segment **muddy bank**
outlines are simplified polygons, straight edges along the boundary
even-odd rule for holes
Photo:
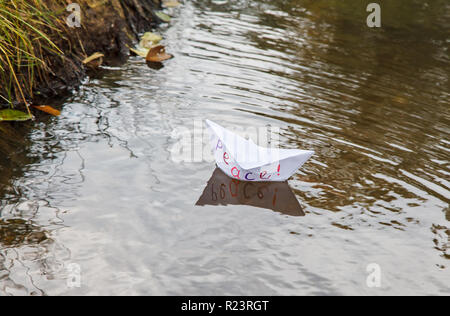
[[[8,99],[18,106],[25,97],[27,103],[45,98],[52,98],[76,87],[87,74],[87,70],[82,61],[93,53],[99,52],[105,55],[103,65],[115,65],[125,62],[129,53],[127,46],[131,44],[136,40],[139,33],[150,30],[161,22],[155,12],[162,9],[160,0],[79,0],[75,1],[67,0],[40,0],[34,9],[51,21],[48,25],[36,19],[30,11],[25,22],[20,21],[15,27],[24,31],[30,24],[41,32],[59,48],[59,52],[52,48],[47,41],[43,40],[44,36],[37,36],[37,32],[31,31],[26,36],[31,38],[35,37],[31,55],[43,61],[32,70],[12,60],[16,74],[6,67],[2,67],[12,75],[5,74],[0,81],[0,93],[4,99]],[[80,24],[71,27],[66,23],[72,13],[66,10],[71,3],[79,4],[80,12]],[[12,51],[21,51],[19,46],[10,45]],[[2,64],[7,64],[4,57]],[[0,105],[5,102],[0,99]]]
[[[82,61],[88,56],[96,52],[104,53],[103,65],[115,66],[125,62],[129,55],[128,45],[134,45],[139,33],[150,30],[155,27],[161,22],[154,12],[161,9],[161,4],[159,0],[76,0],[81,9],[81,27],[71,28],[65,23],[70,14],[66,9],[67,5],[73,1],[66,0],[62,1],[44,0],[46,7],[55,14],[55,24],[58,28],[54,30],[42,30],[51,36],[51,40],[60,48],[63,54],[55,54],[51,51],[43,50],[40,56],[45,62],[45,72],[34,78],[33,90],[29,91],[22,85],[22,89],[27,102],[32,104],[55,103],[56,107],[71,90],[77,87],[88,74],[92,75],[92,71],[85,66]],[[20,167],[28,163],[33,163],[27,156],[31,142],[28,136],[31,126],[35,123],[31,122],[0,123],[0,196],[7,194],[10,180],[21,176],[22,172]],[[25,107],[17,91],[12,91],[15,96],[12,101],[16,108],[23,111]],[[0,93],[7,98],[6,87],[12,84],[5,82],[0,82]],[[49,119],[48,115],[35,113],[41,122],[45,122]],[[18,71],[17,76],[26,81],[28,73]],[[0,99],[0,108],[7,108],[8,104]]]
[[[97,0],[78,0],[81,10],[81,27],[70,28],[64,25],[63,34],[54,34],[62,37],[53,39],[65,54],[63,58],[47,56],[48,66],[52,71],[49,75],[49,80],[41,82],[37,88],[39,96],[47,98],[54,96],[77,86],[86,75],[87,70],[82,61],[88,56],[96,52],[104,53],[104,65],[115,65],[125,62],[129,53],[127,46],[137,39],[138,33],[148,30],[154,27],[160,22],[154,11],[161,8],[160,0],[113,0],[109,1]],[[61,10],[61,5],[53,5],[54,11]],[[63,16],[68,16],[70,12],[64,12]]]

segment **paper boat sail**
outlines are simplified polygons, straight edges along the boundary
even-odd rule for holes
[[[206,122],[210,130],[211,142],[217,166],[230,177],[243,181],[268,182],[266,181],[280,182],[285,181],[291,177],[314,153],[314,151],[292,149],[264,148],[257,145],[252,141],[239,136],[211,121],[207,120]]]

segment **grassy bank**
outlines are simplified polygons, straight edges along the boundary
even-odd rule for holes
[[[14,101],[24,103],[28,98],[32,98],[36,81],[45,81],[50,70],[46,64],[44,54],[58,56],[62,55],[62,51],[58,47],[50,38],[60,32],[60,28],[63,22],[58,16],[58,13],[50,10],[42,0],[0,0],[0,79],[1,85],[0,98],[12,106]]]
[[[70,14],[65,8],[73,1],[67,0],[0,0],[0,107],[13,107],[29,110],[26,106],[36,97],[51,97],[76,86],[85,75],[86,71],[81,61],[97,51],[105,54],[106,63],[116,63],[125,59],[128,54],[127,46],[135,39],[138,33],[149,29],[159,21],[153,12],[160,6],[159,0],[76,0],[81,8],[81,28],[70,28],[65,21]]]

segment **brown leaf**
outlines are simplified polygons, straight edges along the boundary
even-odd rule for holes
[[[159,45],[150,49],[146,57],[146,60],[150,62],[160,62],[173,58],[173,56],[169,54],[166,53],[165,48],[163,45]]]
[[[34,108],[47,113],[56,116],[58,116],[62,113],[58,110],[57,110],[50,106],[46,106],[44,105],[42,106],[33,106]]]

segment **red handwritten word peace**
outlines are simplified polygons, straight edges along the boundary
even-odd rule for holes
[[[231,170],[231,175],[235,178],[240,180],[244,179],[247,181],[254,181],[257,179],[258,175],[253,174],[252,172],[248,172],[244,174],[242,179],[241,174],[241,172],[244,172],[236,166],[233,166]],[[259,179],[269,181],[272,176],[272,174],[270,174],[266,171],[262,171],[259,175]],[[232,158],[229,153],[228,154],[225,150],[223,153],[223,161],[226,165],[230,166],[230,162],[228,161],[232,160]],[[219,139],[216,146],[216,150],[219,149],[224,149],[223,142]],[[278,174],[279,176],[280,168],[281,167],[279,164],[278,169]]]
[[[248,181],[254,181],[256,180],[258,176],[251,172],[246,172],[243,178],[241,178],[241,171],[243,174],[243,171],[237,167],[235,165],[231,170],[231,175],[235,178],[240,180],[244,179]],[[269,180],[272,176],[273,175],[268,175],[268,171],[264,171],[259,174],[259,178],[262,180]],[[224,159],[224,161],[228,166],[229,164]]]

